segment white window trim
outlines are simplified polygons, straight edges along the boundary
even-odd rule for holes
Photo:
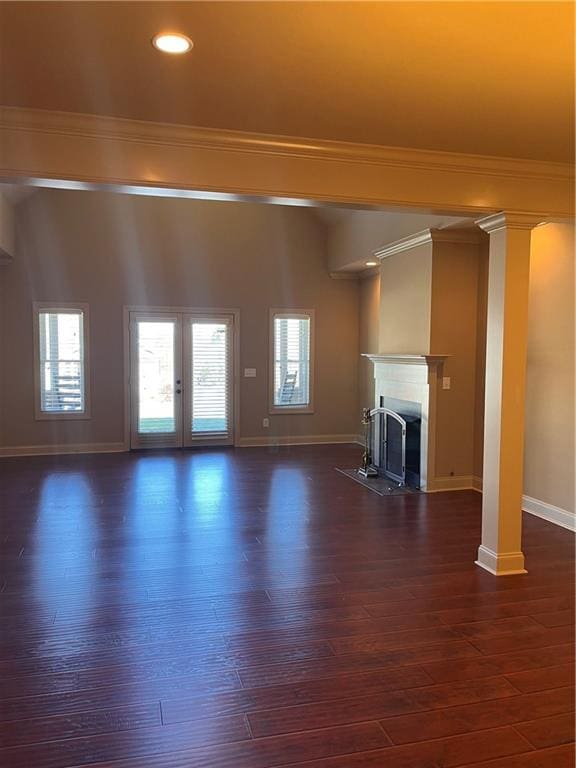
[[[91,418],[90,376],[91,378],[89,336],[89,305],[85,303],[51,302],[33,302],[34,377],[34,395],[35,419],[41,421],[48,420],[52,421],[69,420],[87,420]],[[80,412],[51,412],[43,411],[41,407],[40,345],[39,338],[39,315],[44,312],[65,313],[83,312],[83,340],[84,394],[84,410]]]
[[[314,414],[315,366],[315,309],[271,308],[269,318],[269,414]],[[287,405],[281,406],[276,405],[274,401],[275,340],[274,335],[274,320],[278,318],[310,319],[310,359],[309,382],[309,403],[305,406],[298,405],[294,406]]]

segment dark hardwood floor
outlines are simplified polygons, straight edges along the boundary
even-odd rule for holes
[[[496,579],[473,564],[480,535],[480,496],[472,491],[380,497],[333,470],[358,464],[360,452],[354,445],[305,447],[8,459],[0,460],[2,648],[0,658],[2,686],[0,765],[4,768],[270,768],[277,766],[307,768],[457,768],[570,768],[574,767],[573,535],[527,514],[523,523],[528,575]]]

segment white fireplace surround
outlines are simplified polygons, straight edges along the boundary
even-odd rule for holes
[[[371,360],[374,367],[375,390],[374,407],[380,408],[380,397],[411,401],[421,404],[420,462],[420,488],[425,491],[434,490],[436,430],[436,410],[438,381],[441,377],[443,363],[450,355],[426,354],[414,354],[381,353],[361,355]],[[374,461],[378,466],[380,462],[379,449],[380,451],[379,419],[375,419],[374,436]]]

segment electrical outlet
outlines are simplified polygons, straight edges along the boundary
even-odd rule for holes
[[[263,427],[265,428],[269,428],[269,418],[263,418],[262,423]]]
[[[256,369],[254,368],[245,368],[244,371],[244,377],[247,378],[255,378],[256,376]]]
[[[449,377],[443,377],[442,380],[442,389],[445,390],[450,390],[451,388],[451,378]]]

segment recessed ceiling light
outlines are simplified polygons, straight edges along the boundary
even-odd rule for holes
[[[377,266],[378,262],[372,261],[368,261],[367,263],[366,261],[366,266],[370,267],[375,266]]]
[[[185,35],[178,33],[162,33],[154,36],[152,43],[155,48],[163,52],[173,54],[184,54],[191,50],[193,46],[193,42]]]

